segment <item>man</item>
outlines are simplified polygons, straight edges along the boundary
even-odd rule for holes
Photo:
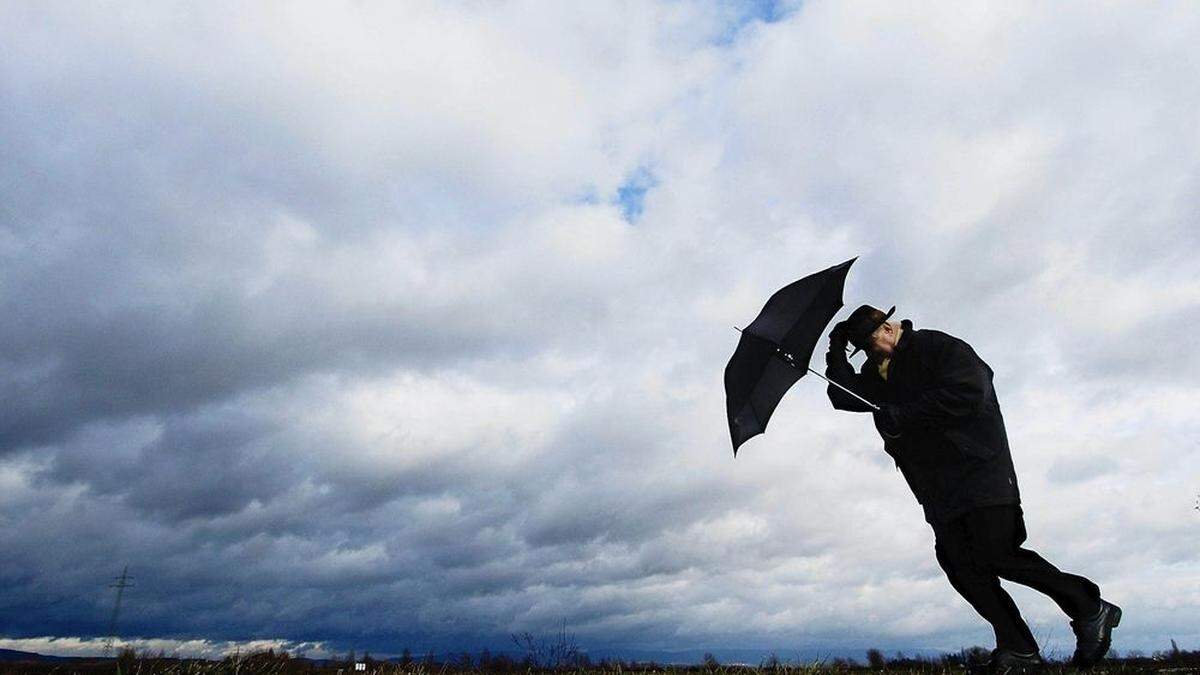
[[[1017,482],[1001,412],[992,383],[993,371],[965,341],[937,330],[913,328],[911,320],[888,321],[896,307],[886,313],[863,304],[831,332],[826,376],[879,406],[878,412],[831,384],[827,393],[835,409],[874,413],[875,426],[884,440],[884,447],[906,479],[935,534],[935,555],[951,584],[994,629],[997,643],[990,665],[998,671],[1042,664],[1037,643],[1009,594],[1000,586],[999,577],[1028,586],[1050,596],[1069,617],[1078,642],[1072,662],[1085,668],[1101,660],[1109,649],[1112,629],[1119,624],[1121,608],[1100,598],[1099,587],[1084,577],[1063,572],[1033,551],[1020,546],[1027,539]],[[856,374],[846,354],[848,342],[869,356]]]

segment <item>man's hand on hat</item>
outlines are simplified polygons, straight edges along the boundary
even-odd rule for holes
[[[839,363],[847,360],[846,356],[847,348],[849,343],[844,321],[836,324],[833,329],[829,334],[830,343],[826,358],[827,365],[831,365],[835,362]]]
[[[847,349],[849,342],[849,338],[845,321],[836,323],[829,334],[830,342],[830,349],[838,349],[844,353]]]
[[[899,407],[893,404],[884,403],[880,405],[880,409],[873,413],[874,421],[877,428],[884,437],[890,439],[896,439],[900,438],[902,434],[899,421]]]

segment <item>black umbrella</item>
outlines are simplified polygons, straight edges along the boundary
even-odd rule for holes
[[[735,457],[740,445],[754,436],[764,432],[770,417],[784,394],[797,380],[810,371],[859,398],[865,400],[807,366],[818,340],[825,332],[826,326],[843,305],[842,296],[846,276],[856,257],[845,262],[805,277],[784,287],[771,296],[755,320],[741,332],[739,344],[726,367],[724,376],[727,399],[727,412]]]

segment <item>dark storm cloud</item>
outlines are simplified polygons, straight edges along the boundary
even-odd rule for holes
[[[252,302],[229,296],[187,297],[188,289],[181,289],[181,296],[166,306],[136,307],[97,312],[81,306],[78,313],[68,311],[64,324],[35,331],[36,322],[23,322],[22,311],[12,311],[19,343],[8,350],[4,411],[0,420],[0,448],[8,450],[60,441],[84,424],[97,420],[172,413],[234,396],[246,390],[277,385],[308,373],[341,368],[368,371],[408,364],[418,367],[457,358],[485,355],[511,339],[489,333],[488,327],[469,321],[455,325],[457,312],[447,310],[445,319],[396,304],[350,313],[320,298],[288,293]],[[22,307],[69,307],[73,304],[32,294],[15,296]]]

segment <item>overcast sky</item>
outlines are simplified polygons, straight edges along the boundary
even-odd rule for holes
[[[505,648],[512,632],[567,629],[590,651],[777,649],[781,655],[993,646],[991,630],[950,587],[933,556],[933,535],[867,416],[833,411],[817,378],[801,379],[778,407],[769,430],[732,457],[721,376],[738,334],[777,287],[855,256],[840,318],[863,302],[966,339],[993,369],[1023,496],[1030,546],[1064,569],[1091,577],[1125,612],[1116,649],[1200,648],[1200,389],[1200,361],[1192,351],[1200,307],[1200,16],[1191,3],[678,2],[405,2],[399,3],[2,3],[0,18],[0,647],[59,653],[97,652],[113,605],[112,577],[130,567],[119,632],[156,648],[206,654],[254,640],[309,652]],[[1067,619],[1046,596],[1008,585],[1047,655],[1074,649]]]

